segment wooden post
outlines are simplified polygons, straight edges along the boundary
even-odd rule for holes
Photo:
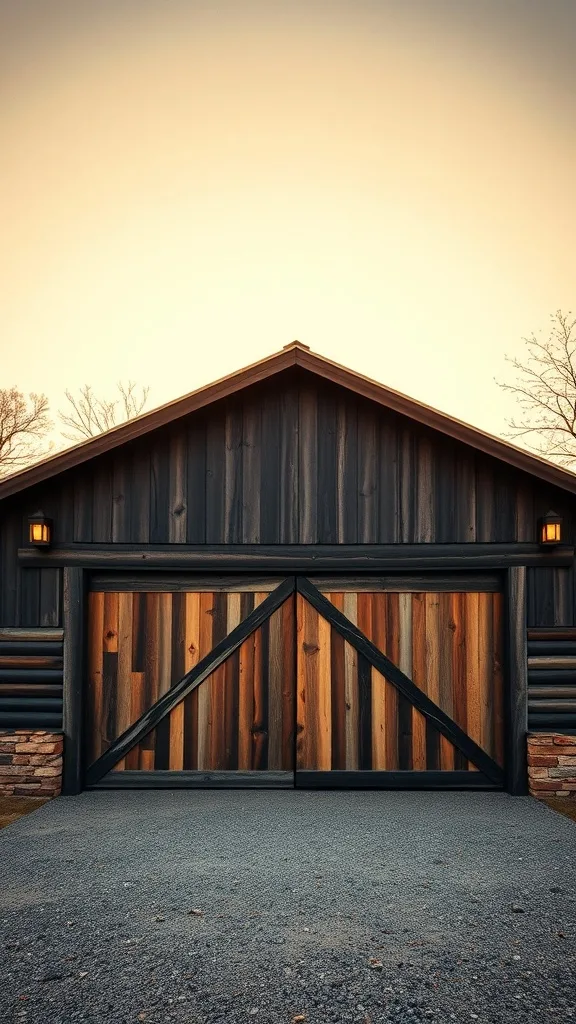
[[[85,660],[84,655],[84,569],[67,567],[63,569],[64,574],[63,595],[63,624],[64,628],[63,663],[63,724],[64,738],[63,795],[75,795],[81,792],[83,780],[83,763],[82,759],[83,739],[83,701]]]
[[[506,788],[511,795],[524,795],[528,794],[527,773],[527,637],[526,604],[526,567],[509,568],[507,575],[507,611],[506,615],[507,633],[507,682],[505,704],[505,756]]]

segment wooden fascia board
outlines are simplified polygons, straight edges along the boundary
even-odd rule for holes
[[[357,394],[423,425],[483,452],[520,470],[572,493],[576,493],[576,475],[517,448],[470,425],[449,416],[331,361],[312,353],[299,349],[295,352],[297,365]]]

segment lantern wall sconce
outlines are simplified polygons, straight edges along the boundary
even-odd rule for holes
[[[53,524],[52,520],[44,515],[42,511],[39,511],[28,518],[29,530],[29,540],[30,544],[36,547],[48,547],[52,544]]]
[[[545,546],[557,545],[562,541],[562,517],[553,511],[549,511],[546,515],[540,518],[538,525],[538,536],[539,544]]]

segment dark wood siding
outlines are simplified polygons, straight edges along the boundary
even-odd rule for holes
[[[570,495],[339,387],[292,369],[266,385],[257,385],[155,432],[3,503],[0,510],[0,623],[7,625],[58,625],[60,621],[60,570],[18,568],[16,550],[22,543],[26,516],[39,507],[55,519],[56,542],[161,544],[274,543],[289,544],[422,543],[535,541],[536,519],[551,507],[564,515],[565,541],[574,542],[574,500]],[[575,624],[574,575],[571,569],[533,569],[528,572],[528,626]]]

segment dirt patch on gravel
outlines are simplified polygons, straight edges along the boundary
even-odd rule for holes
[[[552,809],[566,816],[576,822],[576,800],[568,798],[554,797],[550,797],[543,801]]]
[[[41,806],[48,801],[44,798],[37,798],[6,796],[0,796],[0,829],[8,825]]]

